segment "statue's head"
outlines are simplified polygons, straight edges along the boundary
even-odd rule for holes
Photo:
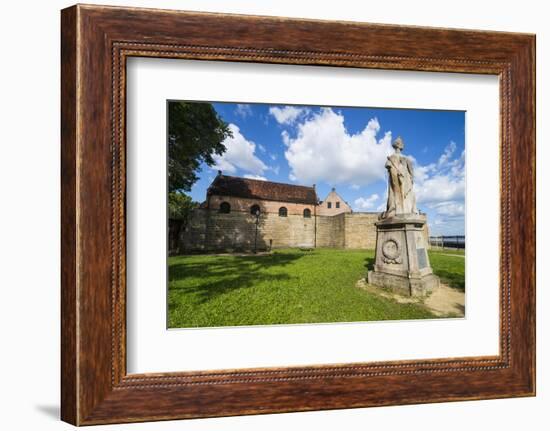
[[[403,150],[404,148],[404,143],[401,137],[399,136],[393,141],[392,146],[395,149]]]

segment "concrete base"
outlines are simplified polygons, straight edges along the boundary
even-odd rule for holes
[[[427,220],[425,215],[415,214],[403,214],[377,222],[377,240],[374,270],[368,272],[368,282],[373,285],[390,289],[395,293],[407,296],[425,296],[439,286],[439,278],[433,274],[427,251],[429,245],[424,231]]]
[[[368,273],[368,283],[377,286],[389,289],[394,293],[405,296],[426,296],[439,287],[439,278],[433,274],[429,274],[418,278],[409,278],[402,276],[380,272],[370,271]]]

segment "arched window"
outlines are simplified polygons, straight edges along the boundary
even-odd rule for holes
[[[279,210],[279,217],[287,217],[287,208],[285,207],[280,207]]]
[[[311,218],[311,210],[309,208],[305,208],[303,211],[303,217],[306,218]]]
[[[231,207],[229,203],[224,201],[220,204],[219,211],[221,213],[226,214],[230,213],[231,209]]]
[[[259,215],[260,213],[260,206],[256,204],[250,207],[250,214],[255,215]]]

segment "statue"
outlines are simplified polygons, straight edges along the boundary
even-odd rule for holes
[[[412,162],[409,158],[401,154],[404,147],[404,143],[400,136],[392,143],[395,153],[388,157],[385,166],[388,171],[389,176],[388,181],[388,197],[386,211],[380,215],[380,219],[384,219],[403,214],[418,214],[413,186],[414,182],[414,178]]]
[[[413,168],[411,159],[401,154],[404,144],[400,136],[392,144],[396,152],[388,157],[385,166],[388,171],[388,197],[386,211],[380,214],[379,220],[376,224],[377,233],[374,268],[368,272],[367,277],[369,284],[391,290],[395,293],[408,296],[425,296],[439,287],[439,279],[433,272],[427,251],[429,247],[427,228],[427,215],[419,213],[416,206],[416,200],[413,188],[414,182]]]

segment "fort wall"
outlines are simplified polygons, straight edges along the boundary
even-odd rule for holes
[[[256,226],[256,217],[248,211],[234,211],[232,206],[231,212],[227,214],[218,211],[200,208],[193,211],[181,240],[183,252],[238,251],[254,250],[255,240],[257,250],[292,247],[307,248],[320,247],[366,249],[374,249],[376,244],[376,229],[377,213],[344,213],[333,216],[313,216],[309,218],[303,217],[302,212],[290,213],[285,217],[280,217],[277,213],[262,211]]]
[[[344,248],[362,249],[374,249],[376,245],[376,228],[375,224],[378,220],[378,213],[348,213],[344,215],[344,231],[343,235],[345,240]]]
[[[311,248],[320,247],[362,249],[374,249],[376,245],[376,225],[379,213],[367,212],[352,212],[351,208],[333,188],[324,201],[319,201],[314,187],[309,187],[255,180],[224,175],[220,172],[207,191],[207,200],[199,207],[192,211],[186,227],[180,234],[179,240],[172,241],[180,246],[169,249],[182,253],[195,252],[268,250],[275,248]],[[429,245],[427,224],[424,233]]]
[[[345,244],[345,218],[343,214],[332,216],[317,216],[317,246],[320,247],[343,248]]]

